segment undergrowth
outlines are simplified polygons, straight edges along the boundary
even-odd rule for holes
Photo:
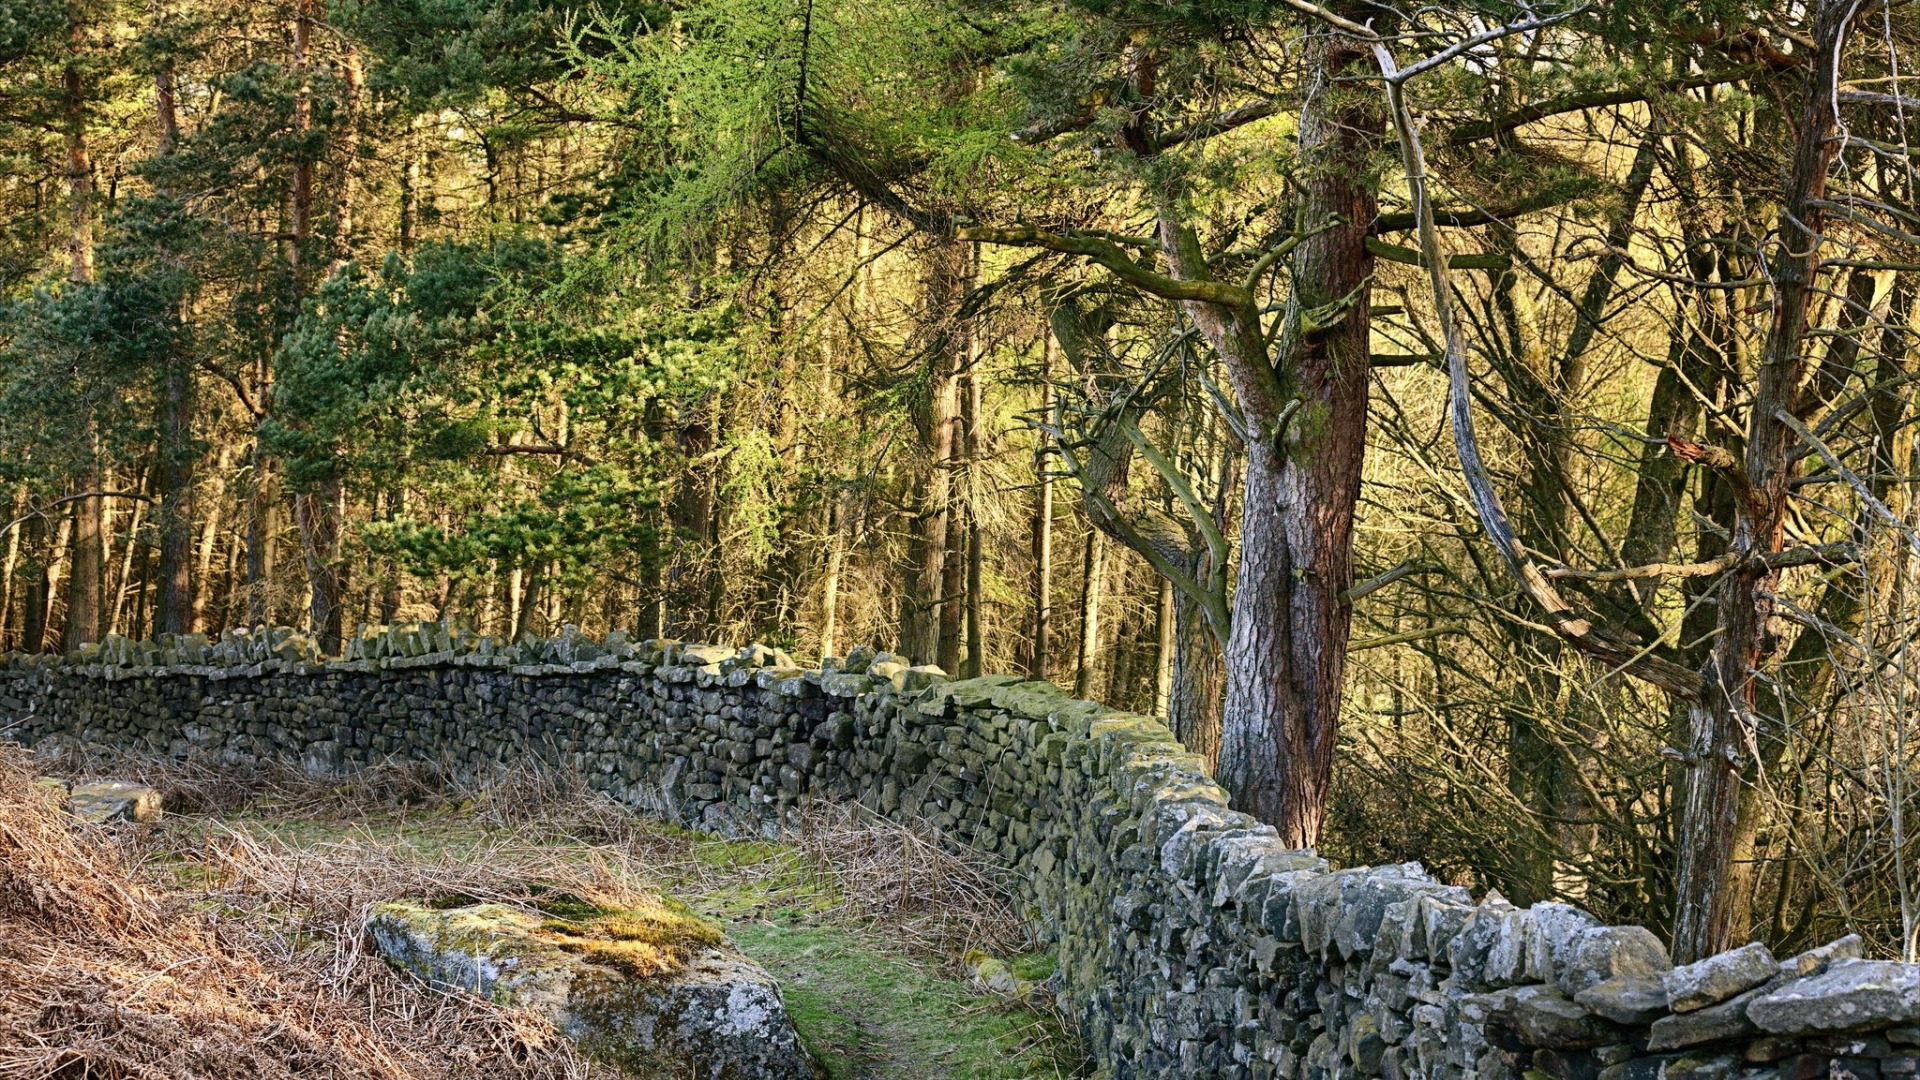
[[[367,1045],[399,1047],[367,1055],[384,1063],[363,1069],[350,1056],[314,1076],[438,1077],[468,1069],[484,1056],[486,1076],[604,1076],[534,1019],[461,997],[425,993],[364,953],[360,927],[373,904],[403,896],[455,904],[501,902],[538,914],[561,944],[615,965],[660,968],[662,934],[720,935],[711,918],[780,977],[802,1033],[838,1078],[894,1075],[875,1061],[947,1063],[912,1075],[994,1078],[1069,1075],[1083,1070],[1085,1057],[1049,999],[1014,1000],[967,989],[957,959],[972,949],[1008,957],[1028,971],[1052,960],[1035,952],[994,864],[977,853],[952,846],[930,829],[876,818],[857,808],[819,807],[778,840],[728,839],[644,820],[564,774],[516,767],[473,789],[448,785],[417,764],[386,764],[343,778],[316,778],[277,764],[244,770],[137,758],[68,760],[41,762],[44,770],[76,778],[134,778],[165,791],[169,816],[162,828],[80,840],[114,861],[105,876],[144,896],[162,920],[185,917],[244,950],[263,971],[304,973],[324,1004],[357,1015]],[[222,1073],[184,1066],[159,1077],[291,1076],[271,1069]],[[58,1075],[15,1070],[0,1056],[0,1077]],[[837,1017],[849,1000],[867,1001],[853,1020]],[[263,1004],[261,1030],[272,1029],[273,1009]],[[24,777],[24,762],[16,752],[6,766]],[[103,1044],[101,1062],[123,1051]],[[696,913],[666,895],[692,900]]]

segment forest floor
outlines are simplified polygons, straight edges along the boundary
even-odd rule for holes
[[[653,823],[546,779],[521,776],[478,794],[448,794],[406,769],[319,785],[285,774],[268,783],[211,772],[186,775],[177,767],[120,762],[79,771],[136,773],[167,792],[172,811],[139,842],[142,877],[172,902],[249,924],[249,932],[296,943],[327,938],[373,901],[438,889],[476,896],[510,895],[534,881],[649,890],[672,896],[722,925],[735,946],[773,973],[801,1035],[833,1080],[1018,1080],[1082,1075],[1085,1055],[1044,993],[1018,998],[977,987],[962,957],[974,949],[1004,959],[1021,978],[1039,983],[1052,973],[1054,957],[1028,941],[987,866],[920,831],[827,809],[781,840],[729,839]]]

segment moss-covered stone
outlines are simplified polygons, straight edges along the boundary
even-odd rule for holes
[[[402,900],[377,905],[366,924],[378,948],[391,963],[440,989],[464,991],[541,1014],[593,1056],[641,1079],[696,1075],[721,1080],[813,1080],[817,1070],[792,1025],[775,984],[766,972],[726,946],[717,927],[664,898],[628,908],[606,908],[571,897],[552,897],[534,912],[492,902],[451,908],[428,902]]]

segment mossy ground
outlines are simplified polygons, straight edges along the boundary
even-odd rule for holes
[[[543,904],[550,933],[618,962],[620,949],[640,949],[646,967],[661,944],[724,935],[774,974],[802,1036],[835,1080],[1015,1080],[1074,1076],[1083,1057],[1057,1015],[1042,1007],[979,991],[970,985],[957,957],[941,959],[890,938],[886,927],[842,918],[831,878],[795,847],[773,841],[720,839],[667,826],[649,825],[679,856],[647,867],[644,885],[675,897],[636,917],[560,894]],[[434,811],[361,816],[351,820],[277,816],[267,808],[217,818],[217,826],[319,854],[328,846],[352,838],[422,862],[482,853],[500,835],[457,804]],[[1055,964],[1050,952],[1005,958],[1023,979],[1043,981]],[[186,860],[173,867],[185,886],[194,884],[201,868]],[[168,829],[205,829],[213,819],[174,818]],[[581,859],[593,858],[592,845],[578,844]]]

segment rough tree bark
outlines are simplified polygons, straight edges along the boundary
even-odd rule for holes
[[[909,559],[913,573],[912,585],[902,596],[901,649],[917,664],[939,663],[942,652],[942,626],[946,594],[955,420],[959,409],[956,378],[959,353],[957,331],[951,324],[972,259],[964,244],[936,240],[925,254],[926,285],[929,305],[938,320],[929,346],[927,395],[925,409],[915,408],[915,419],[922,447],[915,474],[915,530],[909,540]]]
[[[69,25],[69,56],[63,72],[63,124],[69,204],[69,281],[80,287],[94,280],[93,212],[94,180],[86,129],[87,111],[86,87],[79,59],[86,42],[78,8],[73,8]],[[65,640],[67,649],[98,641],[102,633],[104,554],[102,528],[102,498],[94,496],[75,500],[73,506]],[[77,480],[78,492],[97,491],[101,487],[98,469],[98,436],[89,432],[88,466]]]
[[[1744,461],[1716,458],[1710,463],[1729,476],[1739,496],[1731,550],[1754,555],[1781,551],[1798,436],[1793,429],[1805,364],[1803,345],[1816,284],[1828,173],[1838,146],[1834,134],[1837,64],[1851,19],[1860,6],[1848,0],[1822,0],[1812,14],[1814,47],[1777,226],[1778,241],[1767,264],[1772,288],[1772,315],[1750,406]],[[1745,560],[1723,579],[1718,596],[1718,636],[1702,676],[1707,689],[1688,709],[1691,728],[1680,836],[1672,953],[1678,962],[1697,960],[1728,947],[1735,921],[1730,888],[1742,777],[1750,735],[1755,729],[1755,673],[1778,646],[1770,625],[1779,571],[1757,560]]]
[[[1283,840],[1300,848],[1317,845],[1329,794],[1351,616],[1344,593],[1352,584],[1351,533],[1364,453],[1368,383],[1371,259],[1364,242],[1377,205],[1367,180],[1367,164],[1385,132],[1385,116],[1375,95],[1346,83],[1368,60],[1364,44],[1317,25],[1306,34],[1313,79],[1299,121],[1304,221],[1335,223],[1305,239],[1294,255],[1294,293],[1276,372],[1241,326],[1209,332],[1233,376],[1249,439],[1242,505],[1241,547],[1226,661],[1226,694],[1218,772],[1238,808],[1276,826]],[[1324,325],[1309,325],[1307,312],[1338,310]],[[1290,399],[1300,402],[1293,416],[1283,415]]]
[[[196,612],[193,590],[195,453],[192,426],[195,404],[195,382],[191,356],[182,348],[175,348],[162,357],[159,482],[160,503],[157,514],[160,545],[158,630],[167,634],[185,634],[192,630]],[[173,70],[169,62],[154,75],[157,157],[164,158],[172,153],[178,133]]]

